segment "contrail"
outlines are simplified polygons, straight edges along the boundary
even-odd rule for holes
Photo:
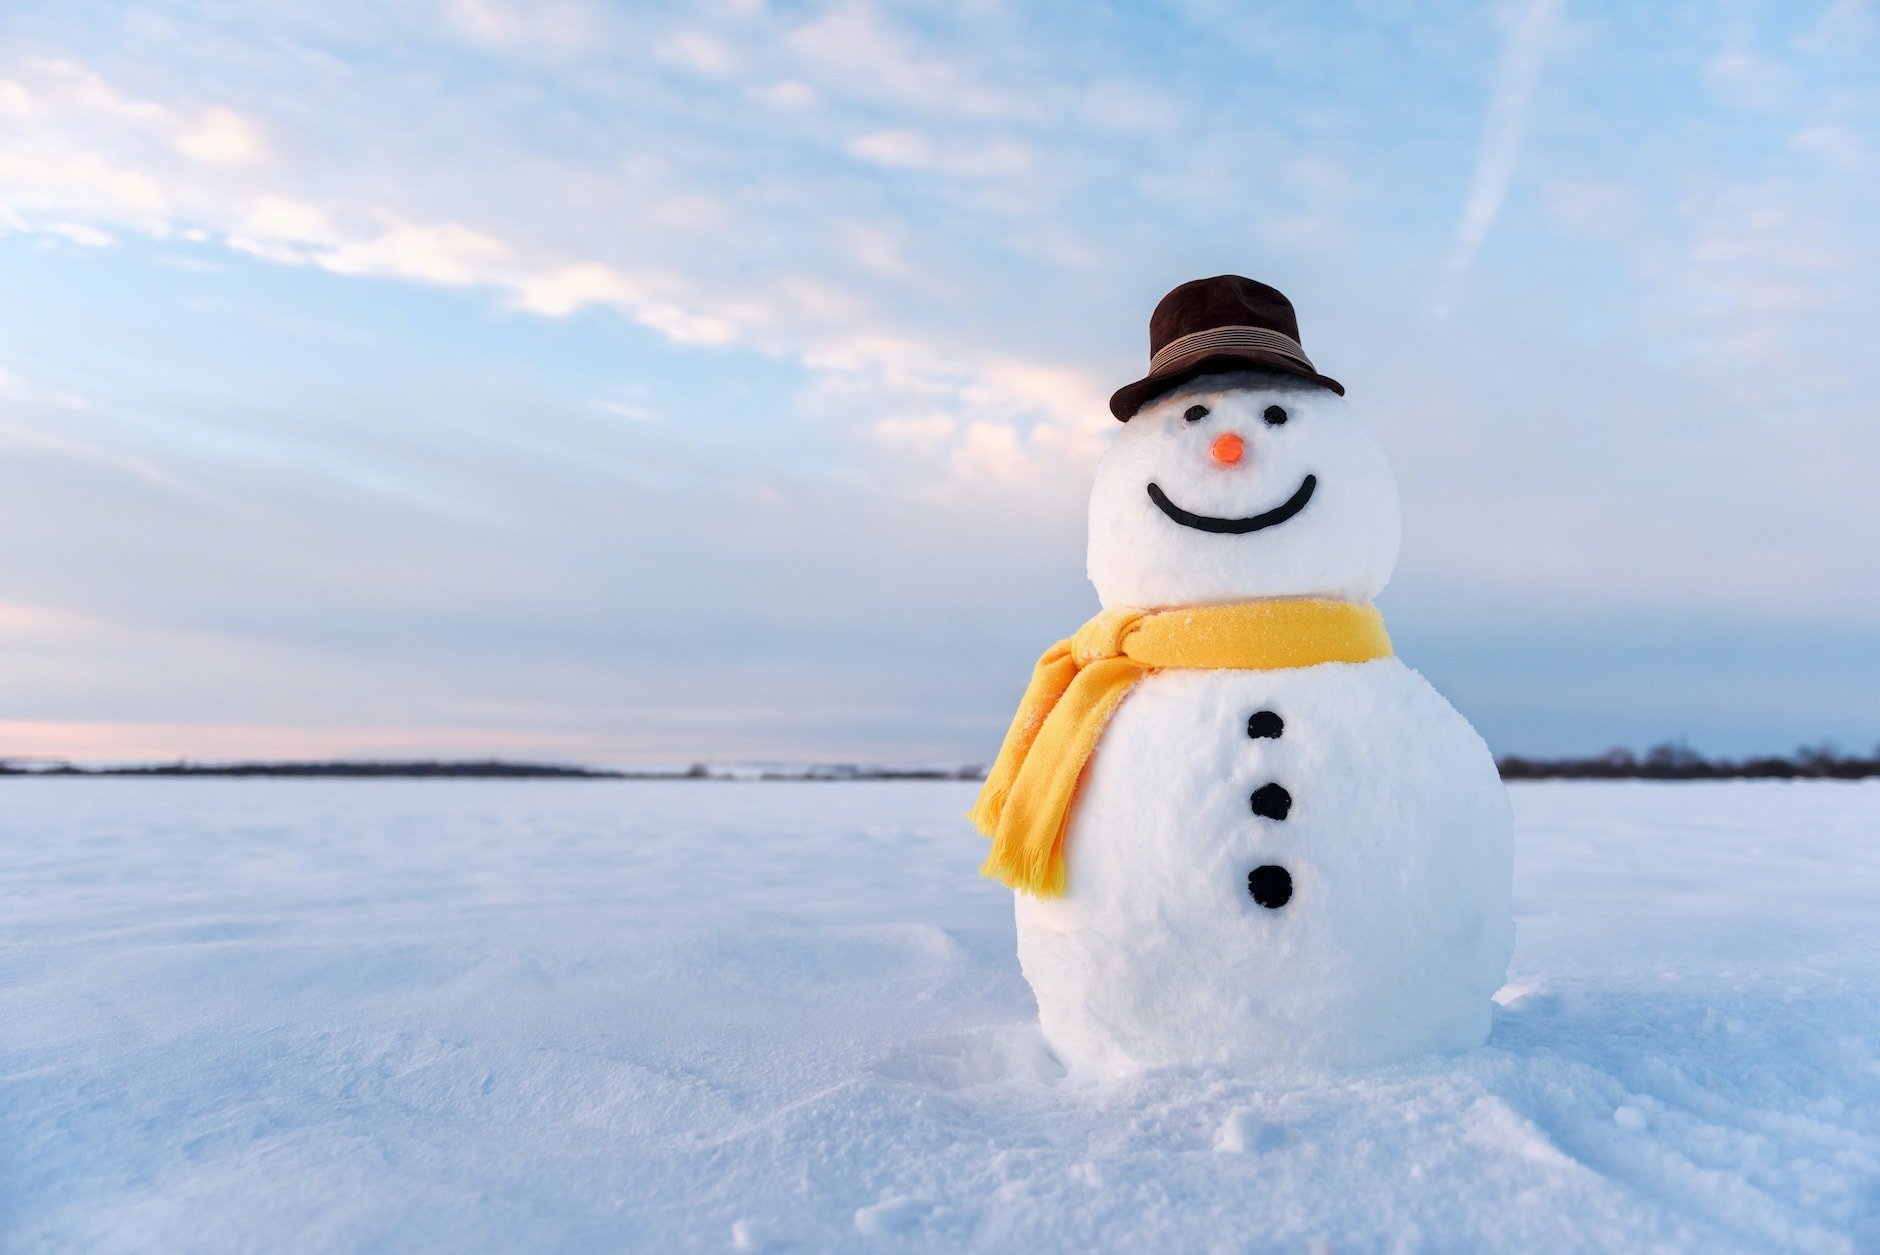
[[[1531,0],[1509,33],[1502,52],[1465,203],[1438,288],[1435,315],[1444,318],[1483,241],[1500,212],[1526,132],[1528,113],[1550,45],[1553,31],[1563,0]]]

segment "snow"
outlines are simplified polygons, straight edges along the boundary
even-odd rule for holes
[[[1104,1084],[1065,1079],[1043,1049],[1015,958],[1009,893],[973,874],[984,847],[962,820],[971,784],[709,784],[674,782],[12,780],[0,812],[0,1245],[8,1249],[1128,1249],[1873,1250],[1880,1246],[1880,787],[1872,783],[1516,786],[1516,955],[1486,1047],[1341,1077],[1272,1082],[1187,1070]]]
[[[1067,841],[1068,893],[1057,899],[1018,897],[1018,953],[1054,1053],[1073,1071],[1116,1075],[1149,1066],[1210,1065],[1247,1069],[1379,1063],[1482,1044],[1511,950],[1509,802],[1486,745],[1422,677],[1392,657],[1361,663],[1259,671],[1167,671],[1142,679],[1116,711],[1089,766]],[[1291,897],[1272,909],[1253,899],[1248,874],[1260,867],[1284,868]],[[1269,786],[1287,791],[1285,817],[1252,813],[1253,793]],[[1249,738],[1249,716],[1264,710],[1280,716],[1279,736]]]

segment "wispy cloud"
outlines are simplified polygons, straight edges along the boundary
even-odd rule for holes
[[[658,247],[593,247],[591,230],[551,202],[532,202],[529,217],[479,215],[478,205],[456,205],[464,217],[424,217],[367,187],[347,196],[307,171],[272,168],[263,125],[228,104],[187,110],[136,96],[74,60],[31,61],[13,69],[10,99],[35,122],[0,141],[0,221],[98,246],[122,230],[160,239],[211,238],[254,257],[348,276],[487,290],[513,308],[552,319],[606,309],[679,345],[730,348],[792,362],[811,377],[810,396],[867,390],[873,414],[943,402],[970,423],[1013,423],[1016,447],[1062,440],[1034,429],[1101,430],[1096,383],[1087,378],[1068,392],[1002,390],[1013,374],[1073,379],[1075,364],[989,347],[969,330],[937,338],[882,298],[918,289],[926,279],[878,226],[848,230],[814,277],[774,256],[754,267],[730,265],[708,250],[696,265],[648,264]],[[938,108],[950,93],[974,116],[996,110],[995,98],[943,63],[914,57],[877,18],[855,8],[815,19],[795,32],[808,68],[846,72],[871,56],[888,57],[907,77],[856,82],[851,89],[906,95],[923,111]],[[918,177],[955,177],[981,181],[1028,177],[1034,159],[1014,140],[938,139],[924,131],[900,128],[862,132],[844,142],[851,157]],[[635,199],[643,241],[683,236],[720,213],[713,198],[676,188]],[[511,31],[509,8],[473,3],[450,11],[490,39]],[[682,31],[659,55],[685,50],[684,69],[700,70],[706,36]],[[732,68],[727,52],[709,67],[715,74]],[[398,199],[413,199],[410,186],[395,189]]]
[[[1545,64],[1554,43],[1556,27],[1563,0],[1528,0],[1508,32],[1498,65],[1466,196],[1444,267],[1435,307],[1437,317],[1446,317],[1487,236],[1502,209],[1526,137],[1529,113]]]
[[[0,367],[0,454],[23,453],[75,459],[135,477],[152,485],[175,485],[175,478],[161,466],[97,440],[86,439],[74,433],[75,420],[89,416],[91,402],[77,394],[30,384],[14,373]]]

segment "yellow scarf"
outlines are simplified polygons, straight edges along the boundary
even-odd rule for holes
[[[1309,666],[1330,662],[1362,662],[1390,656],[1393,650],[1379,613],[1371,605],[1332,600],[1284,599],[1155,611],[1128,609],[1103,612],[1042,655],[969,819],[994,843],[981,873],[1039,897],[1062,896],[1068,878],[1063,848],[1071,810],[1086,765],[1112,713],[1142,677],[1164,668],[1266,670]]]

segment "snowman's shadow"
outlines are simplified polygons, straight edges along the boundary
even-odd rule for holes
[[[1609,989],[1586,985],[1552,987],[1512,985],[1499,996],[1492,1033],[1483,1048],[1318,1079],[1342,1086],[1362,1077],[1388,1084],[1472,1080],[1519,1107],[1530,1108],[1538,1095],[1561,1090],[1620,1105],[1630,1102],[1718,1113],[1768,1105],[1794,1110],[1814,1102],[1833,1106],[1851,1093],[1872,1093],[1880,1062],[1871,1043],[1880,1039],[1880,1013],[1873,998],[1857,990],[1748,989],[1729,994]],[[966,1029],[907,1043],[872,1065],[876,1076],[936,1091],[954,1091],[1009,1082],[1054,1086],[1076,1080],[1055,1057],[1033,1019]],[[1201,1082],[1235,1079],[1289,1090],[1313,1086],[1311,1072],[1235,1078],[1210,1070],[1184,1073]],[[1152,1074],[1166,1082],[1185,1074],[1175,1071]]]
[[[1016,1023],[984,1026],[913,1042],[878,1061],[872,1069],[879,1077],[937,1091],[948,1092],[1007,1082],[1026,1082],[1049,1085],[1063,1079],[1067,1074],[1046,1043],[1035,1020]]]

